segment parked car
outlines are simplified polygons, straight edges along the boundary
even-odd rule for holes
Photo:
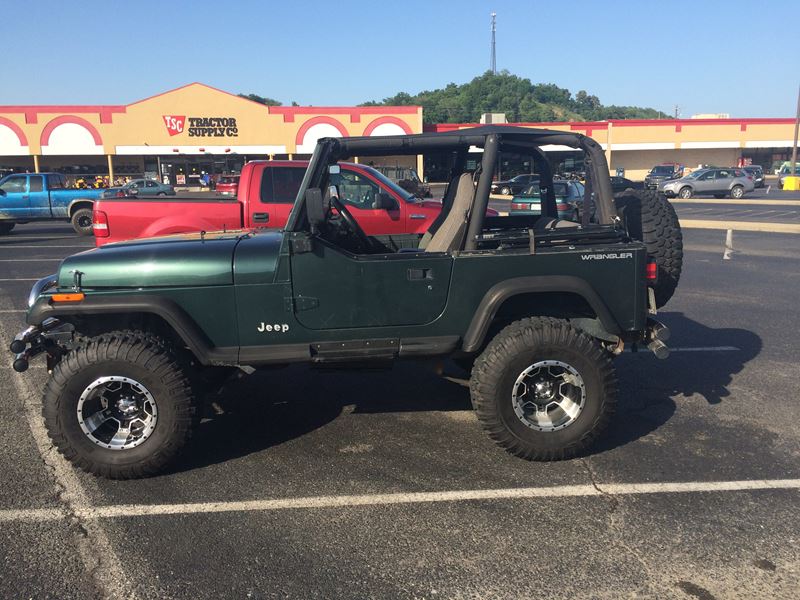
[[[237,196],[238,190],[240,175],[223,175],[217,180],[215,190],[218,195],[227,196]]]
[[[94,216],[95,238],[98,246],[117,241],[179,233],[266,228],[279,229],[286,225],[307,167],[307,161],[274,161],[251,161],[243,167],[236,197],[210,201],[206,198],[183,197],[174,199],[158,198],[116,197],[101,199],[95,207]],[[339,191],[339,197],[359,224],[368,234],[393,236],[391,243],[415,242],[420,234],[426,231],[443,209],[439,200],[424,200],[414,196],[374,169],[363,164],[341,163],[341,171],[331,179]],[[487,214],[497,215],[497,211],[488,208]]]
[[[101,194],[101,198],[123,197],[136,196],[140,197],[153,196],[175,196],[176,192],[172,185],[164,184],[152,179],[135,179],[121,186],[109,188]]]
[[[612,192],[616,193],[623,191],[627,189],[636,189],[637,186],[635,182],[626,178],[619,176],[610,176]]]
[[[668,197],[690,198],[697,195],[712,195],[717,198],[722,198],[729,194],[732,198],[741,198],[745,193],[753,191],[755,187],[753,177],[741,169],[737,168],[710,168],[706,169],[699,169],[682,178],[661,183],[658,189]]]
[[[54,447],[78,468],[103,477],[126,479],[155,475],[180,456],[200,418],[209,384],[239,373],[297,363],[338,368],[384,367],[401,358],[455,359],[471,365],[469,392],[479,422],[498,446],[523,459],[548,461],[583,456],[608,427],[616,406],[617,380],[612,360],[627,347],[647,348],[658,358],[667,358],[669,329],[654,318],[655,310],[672,296],[680,274],[680,227],[662,197],[629,194],[639,216],[636,231],[658,218],[657,233],[646,230],[641,241],[618,220],[601,145],[581,135],[503,125],[408,136],[319,139],[285,230],[201,233],[110,245],[75,254],[59,263],[56,273],[37,281],[28,295],[27,327],[11,343],[14,370],[22,373],[37,356],[50,373],[41,402],[45,428]],[[409,251],[395,251],[362,229],[330,180],[344,170],[337,157],[417,153],[427,145],[458,156],[441,221]],[[590,155],[588,176],[595,184],[599,221],[586,228],[545,215],[492,219],[485,216],[491,177],[501,152],[550,144],[553,137]],[[477,187],[463,157],[471,146],[485,148]],[[411,446],[421,433],[409,422],[397,436]],[[206,438],[206,444],[236,443],[235,439]],[[617,431],[636,426],[621,419]],[[420,390],[423,401],[435,397]],[[243,171],[242,188],[250,184]],[[350,173],[364,174],[349,164]]]
[[[517,194],[534,183],[538,182],[540,178],[538,174],[522,174],[514,177],[508,180],[492,182],[490,192],[494,194],[509,195]]]
[[[780,168],[779,174],[779,185],[781,189],[783,189],[786,177],[790,176],[790,168],[787,164]],[[800,165],[795,165],[794,176],[800,176]]]
[[[69,220],[78,235],[92,235],[92,212],[94,199],[101,197],[102,189],[67,189],[65,175],[58,173],[40,173],[38,174],[12,174],[0,179],[0,234],[8,234],[17,223],[46,220]]]
[[[584,185],[577,181],[553,181],[553,187],[556,198],[556,206],[559,218],[570,221],[577,221],[579,213],[579,204],[582,205]],[[513,216],[536,214],[542,214],[540,183],[536,182],[526,188],[519,194],[514,196],[511,202],[509,214]]]
[[[432,196],[430,186],[426,183],[422,181],[415,170],[407,167],[387,166],[376,166],[374,168],[396,183],[402,188],[420,198],[427,198]]]
[[[756,188],[765,187],[765,177],[763,169],[760,165],[750,165],[742,167],[743,172],[744,171],[753,177],[754,184]]]
[[[679,165],[671,163],[666,163],[664,164],[654,166],[646,176],[644,182],[645,189],[659,189],[660,184],[666,181],[681,177],[683,173],[683,169]]]

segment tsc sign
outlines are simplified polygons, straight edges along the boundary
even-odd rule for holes
[[[165,123],[168,132],[170,136],[179,135],[177,134],[183,133],[186,117],[184,116],[163,115],[163,119]]]
[[[163,115],[162,117],[168,132],[171,137],[182,133],[187,130],[189,137],[238,137],[238,126],[235,118],[231,117],[188,117],[189,127],[186,127],[187,116]]]

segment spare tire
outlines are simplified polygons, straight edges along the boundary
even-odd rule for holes
[[[654,290],[657,308],[664,306],[672,296],[678,284],[682,268],[683,249],[682,234],[677,214],[671,203],[662,195],[650,190],[627,190],[615,195],[615,204],[625,223],[629,235],[634,239],[642,241],[647,248],[648,254],[656,263],[658,268],[658,278]]]

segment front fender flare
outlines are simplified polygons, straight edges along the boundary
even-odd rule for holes
[[[529,276],[509,279],[499,283],[488,290],[481,301],[463,339],[462,350],[466,352],[477,352],[481,347],[489,328],[499,309],[506,300],[517,295],[529,293],[562,292],[574,293],[582,297],[593,310],[608,333],[619,334],[621,330],[608,308],[598,294],[585,280],[571,276]]]
[[[152,294],[97,296],[87,295],[85,299],[78,304],[68,304],[54,305],[43,296],[30,308],[26,320],[29,325],[39,325],[48,318],[53,317],[67,320],[70,315],[83,316],[87,315],[147,313],[159,316],[171,327],[203,365],[237,364],[239,347],[221,348],[214,347],[203,331],[187,313],[173,300]]]

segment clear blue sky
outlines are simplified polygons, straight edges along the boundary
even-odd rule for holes
[[[800,37],[800,4],[795,0],[748,1],[714,0],[674,1],[506,0],[304,1],[168,0],[98,1],[6,0],[0,17],[3,21],[0,104],[124,104],[197,80],[232,92],[254,92],[290,104],[345,105],[467,81],[489,68],[489,12],[498,12],[497,65],[517,75],[597,95],[604,104],[628,104],[655,107],[671,114],[676,103],[685,117],[697,112],[724,112],[736,117],[793,117],[799,79],[795,47]]]

